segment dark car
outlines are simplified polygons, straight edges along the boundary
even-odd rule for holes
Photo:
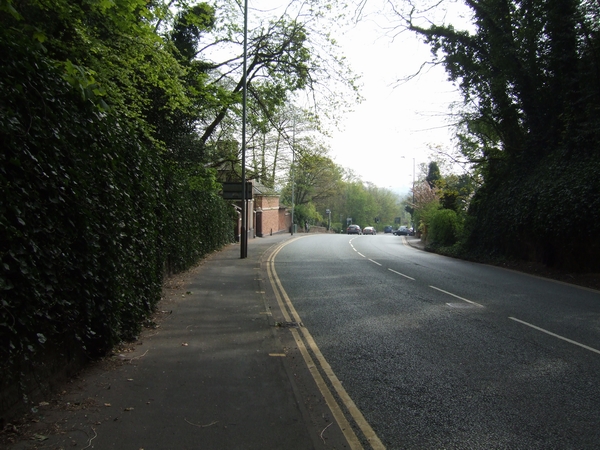
[[[402,226],[393,232],[394,235],[399,236],[407,236],[409,235],[409,231],[407,227],[403,226]]]
[[[385,226],[384,229],[384,233],[392,233],[393,231],[393,227],[391,226]]]
[[[370,226],[363,228],[362,233],[364,235],[377,235],[376,230],[374,227]]]
[[[349,225],[347,229],[347,234],[358,234],[358,235],[362,234],[362,230],[361,230],[360,226],[356,225]]]

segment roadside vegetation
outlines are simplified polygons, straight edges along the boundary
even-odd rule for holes
[[[290,170],[289,175],[281,189],[281,203],[287,205],[292,205],[292,185],[295,221],[300,227],[305,223],[327,227],[335,233],[345,232],[349,221],[362,227],[373,226],[381,233],[385,225],[394,225],[397,218],[408,226],[411,217],[404,209],[403,200],[399,194],[388,189],[379,187],[371,183],[366,183],[352,172],[337,165],[329,158],[323,149],[321,153],[315,152],[315,147],[297,142],[295,148],[297,160]],[[325,213],[329,210],[330,214]]]
[[[450,23],[443,19],[436,20],[431,5],[421,2],[398,3],[392,11],[401,23],[398,30],[409,30],[419,35],[431,48],[435,63],[445,67],[449,77],[461,91],[465,102],[457,106],[455,114],[457,148],[446,152],[468,170],[472,184],[472,195],[466,197],[466,210],[444,204],[450,190],[456,191],[462,184],[443,180],[429,187],[439,189],[441,208],[457,212],[458,223],[450,213],[444,212],[443,226],[457,230],[456,238],[447,230],[440,235],[435,229],[427,230],[433,245],[448,246],[456,239],[455,249],[476,258],[511,258],[542,263],[550,267],[576,272],[600,270],[600,180],[600,57],[600,8],[597,2],[582,0],[541,1],[466,0],[468,23]],[[437,217],[425,224],[439,223]]]
[[[82,362],[104,354],[117,343],[134,338],[159,301],[164,277],[188,269],[209,253],[233,241],[234,208],[219,196],[220,181],[239,181],[243,43],[242,12],[236,2],[200,3],[127,0],[97,2],[0,0],[0,133],[3,149],[0,160],[0,411],[30,404],[29,393],[46,388],[55,373],[66,375]],[[346,97],[352,103],[358,99],[353,76],[346,68],[332,41],[319,31],[329,19],[312,5],[291,3],[279,16],[255,20],[250,31],[248,75],[249,128],[255,152],[249,176],[273,185],[282,170],[271,137],[284,143],[293,122],[286,109],[301,95],[319,98],[302,126],[319,127],[319,115],[344,110]],[[324,75],[338,83],[335,94],[319,88]]]

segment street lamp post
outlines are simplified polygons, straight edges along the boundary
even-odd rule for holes
[[[294,235],[294,207],[295,175],[295,135],[296,121],[294,116],[293,128],[292,143],[292,156],[291,179],[291,184],[292,182],[291,191],[291,203],[292,201],[291,210],[291,235]]]
[[[412,198],[413,208],[413,214],[411,214],[411,218],[413,234],[416,235],[415,228],[414,218],[415,198],[415,158],[413,158],[413,173],[412,190],[413,200]]]
[[[248,240],[247,222],[248,210],[248,204],[246,192],[246,133],[247,111],[247,54],[248,32],[248,0],[244,1],[244,30],[243,53],[243,87],[242,92],[243,96],[242,101],[242,161],[242,172],[241,176],[242,180],[242,221],[241,228],[240,251],[240,258],[243,259],[247,258]]]

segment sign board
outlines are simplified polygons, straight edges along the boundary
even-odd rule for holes
[[[223,199],[232,200],[242,200],[242,182],[225,182],[221,184],[223,185],[222,195]],[[252,183],[247,181],[246,184],[246,199],[248,200],[252,199]]]

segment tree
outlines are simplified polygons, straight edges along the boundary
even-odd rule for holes
[[[433,161],[429,163],[428,172],[425,180],[426,180],[430,187],[432,188],[436,187],[437,183],[441,179],[441,175],[439,167],[437,163],[438,162]]]
[[[470,199],[473,193],[473,178],[468,174],[459,175],[451,174],[440,178],[437,183],[440,196],[440,205],[442,209],[449,209],[461,215],[466,215]]]
[[[376,210],[375,217],[377,217],[379,221],[378,223],[372,223],[372,225],[376,225],[380,230],[382,225],[391,224],[398,215],[400,209],[398,196],[388,189],[377,187],[371,183],[367,183],[367,190],[369,194],[376,206]],[[403,215],[401,211],[399,215]],[[407,221],[403,221],[403,223],[407,223]]]
[[[285,8],[274,9],[268,12],[254,10],[251,15],[248,33],[248,57],[246,71],[248,94],[250,120],[255,124],[272,125],[270,121],[284,105],[292,100],[291,93],[308,92],[313,99],[319,97],[319,103],[313,103],[314,107],[325,112],[334,98],[338,112],[346,100],[358,98],[355,77],[348,68],[335,42],[326,31],[325,23],[329,20],[328,15],[317,3],[309,5],[292,0]],[[209,104],[213,106],[213,113],[199,116],[200,140],[204,146],[225,136],[229,139],[232,135],[228,128],[232,115],[238,117],[243,83],[243,35],[239,24],[243,23],[243,12],[238,3],[232,1],[222,2],[214,12],[216,19],[211,19],[212,10],[203,4],[190,7],[184,1],[157,5],[163,16],[156,27],[171,38],[182,56],[197,62],[204,75],[204,91]],[[336,80],[338,92],[331,91],[331,83]],[[340,91],[350,91],[352,95],[339,96]],[[326,79],[329,91],[320,88]],[[171,13],[171,4],[175,9],[176,13]],[[330,113],[336,112],[332,107]]]
[[[305,88],[310,82],[311,71],[309,66],[310,60],[310,54],[305,45],[307,37],[306,32],[302,24],[285,18],[271,23],[266,30],[258,28],[249,39],[249,53],[250,57],[247,65],[246,76],[247,84],[250,96],[265,114],[269,115],[269,104],[275,99],[281,106],[286,98],[283,94]],[[205,143],[209,140],[230,109],[237,103],[239,97],[234,94],[240,94],[244,83],[241,74],[233,86],[231,99],[232,103],[228,102],[223,104],[217,115],[207,124],[201,137],[201,141]],[[278,96],[269,98],[270,102],[266,103],[267,98],[261,95],[261,83],[257,83],[256,90],[253,82],[260,78],[265,78],[270,81],[262,84],[271,84],[268,89],[263,90],[268,93],[278,93]],[[241,64],[243,58],[237,57],[237,64]],[[216,69],[220,66],[216,64],[211,69]]]
[[[413,201],[411,205],[414,213],[413,216],[413,220],[418,231],[422,235],[422,239],[426,241],[429,225],[433,212],[439,209],[439,196],[438,189],[434,187],[432,188],[427,181],[416,182],[413,188]]]
[[[374,220],[377,214],[377,206],[370,196],[369,193],[361,181],[347,182],[345,188],[345,204],[347,216],[352,218],[354,223],[359,225],[362,227],[375,225]]]
[[[308,3],[291,0],[287,7],[263,11],[253,10],[250,16],[248,41],[247,78],[247,162],[248,176],[259,180],[267,186],[275,187],[282,184],[276,180],[285,171],[286,157],[291,151],[292,129],[301,125],[297,118],[310,121],[312,129],[320,132],[322,128],[321,118],[340,113],[359,97],[355,82],[356,78],[348,68],[344,58],[325,24],[343,18],[332,10],[320,9],[318,3]],[[159,18],[154,27],[173,43],[173,47],[187,68],[190,86],[188,95],[194,106],[189,111],[194,120],[185,122],[198,133],[179,145],[188,157],[195,151],[198,159],[204,160],[214,167],[222,169],[226,166],[233,169],[228,178],[239,176],[241,95],[243,84],[243,36],[241,27],[243,11],[238,3],[233,1],[222,2],[214,9],[202,3],[193,6],[183,0],[156,4],[155,9]],[[237,156],[238,162],[232,161],[232,154],[221,155],[219,141],[238,142]],[[312,111],[296,112],[299,99]],[[167,124],[159,128],[169,131],[172,127]]]
[[[418,22],[416,8],[404,14],[397,10],[409,28],[423,37],[463,94],[466,105],[460,121],[459,140],[464,155],[470,160],[482,182],[470,202],[467,245],[475,252],[494,252],[509,256],[536,259],[551,265],[584,268],[599,267],[594,254],[600,250],[600,227],[596,218],[600,201],[589,188],[600,189],[599,178],[591,174],[600,169],[600,118],[595,112],[600,106],[600,51],[598,35],[600,28],[600,10],[595,3],[576,0],[529,1],[511,0],[466,0],[473,14],[474,32],[459,30],[450,25],[429,25]],[[559,237],[552,230],[557,218],[569,230],[580,230],[580,236]],[[590,211],[590,216],[581,215],[582,210]],[[561,202],[556,209],[558,198],[569,199]]]
[[[301,224],[305,219],[313,223],[320,220],[331,199],[338,195],[341,188],[342,176],[342,169],[328,157],[324,148],[316,146],[312,148],[310,139],[296,145],[297,154],[295,164],[290,167],[288,183],[282,192],[282,201],[287,205],[292,205],[292,188],[294,192],[294,205],[299,208],[295,212],[295,218]]]

